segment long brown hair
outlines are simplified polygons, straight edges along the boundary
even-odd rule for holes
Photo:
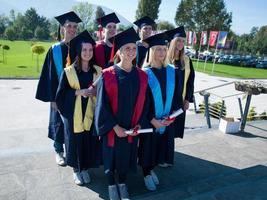
[[[182,71],[185,67],[185,63],[184,58],[185,54],[184,51],[184,47],[183,49],[179,51],[179,53],[178,58],[175,53],[176,53],[177,45],[178,41],[178,37],[175,38],[171,40],[167,54],[167,56],[169,63],[173,64],[174,66],[176,60],[180,60],[181,61],[182,69],[181,67]]]
[[[81,43],[77,46],[79,47],[76,49],[77,54],[75,58],[75,66],[78,72],[80,73],[82,70],[82,60],[81,56],[82,48],[83,43]],[[93,47],[93,55],[89,62],[88,63],[88,67],[90,72],[95,73],[97,73],[96,69],[94,68],[95,60],[95,49],[94,45],[92,45]]]

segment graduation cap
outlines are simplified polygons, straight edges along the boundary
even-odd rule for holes
[[[60,24],[62,26],[67,22],[74,22],[78,23],[82,22],[82,21],[75,12],[71,11],[66,13],[65,13],[61,15],[55,17],[55,18]],[[60,25],[58,28],[58,31],[57,38],[59,42],[61,39],[60,29]]]
[[[155,21],[149,17],[147,16],[145,16],[141,18],[134,22],[133,23],[139,27],[140,30],[143,26],[149,26],[147,25],[153,26],[155,23]]]
[[[157,34],[156,34],[145,39],[144,42],[148,43],[149,44],[149,48],[150,48],[157,45],[166,45],[166,41],[168,38],[166,34],[165,33],[165,32]]]
[[[82,21],[75,12],[71,11],[66,13],[65,13],[61,15],[55,17],[55,18],[62,26],[67,22],[75,22],[77,23],[82,22]]]
[[[89,43],[93,45],[94,46],[96,44],[94,40],[90,34],[87,30],[86,30],[82,32],[71,40],[69,46],[72,56],[73,54],[75,58],[76,56],[78,51],[80,47],[81,43]]]
[[[120,22],[120,21],[115,13],[113,13],[115,12],[111,13],[102,17],[97,19],[97,22],[103,27],[107,27],[105,26],[109,23],[113,23],[112,22],[116,24]]]
[[[186,34],[184,28],[184,26],[180,26],[176,28],[165,32],[168,37],[168,40],[171,41],[173,39],[177,37],[181,37],[186,38]]]
[[[138,35],[134,29],[133,27],[132,27],[128,29],[122,32],[121,32],[110,38],[109,37],[109,41],[113,44],[111,55],[111,60],[113,59],[115,52],[119,49],[124,45],[128,43],[136,43],[136,41],[140,40],[139,36]]]

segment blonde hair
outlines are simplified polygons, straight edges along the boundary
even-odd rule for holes
[[[175,60],[179,60],[181,61],[182,69],[181,67],[182,71],[185,67],[185,62],[184,58],[185,54],[184,51],[184,47],[183,49],[179,51],[178,57],[177,58],[176,52],[178,40],[178,37],[175,38],[171,40],[167,54],[167,56],[168,62],[174,65],[175,65]]]
[[[144,62],[142,68],[147,68],[145,67],[151,66],[152,63],[155,62],[156,58],[155,55],[155,51],[157,47],[158,46],[165,46],[166,48],[166,54],[167,52],[167,46],[163,45],[155,45],[157,46],[154,46],[150,48],[149,49],[146,54]],[[167,53],[165,57],[165,58],[162,63],[161,63],[163,67],[166,67],[168,64]],[[147,62],[147,58],[149,56],[148,60]]]

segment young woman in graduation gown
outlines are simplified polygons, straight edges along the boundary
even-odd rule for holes
[[[176,96],[176,91],[175,82],[176,78],[175,74],[175,70],[173,66],[167,64],[166,60],[167,56],[166,35],[162,33],[150,37],[145,40],[150,46],[149,50],[147,54],[146,63],[144,63],[143,69],[148,75],[150,107],[149,116],[149,120],[154,129],[154,133],[140,135],[139,150],[139,165],[143,168],[144,180],[146,188],[151,191],[156,190],[156,186],[159,184],[159,180],[153,169],[157,165],[172,165],[174,161],[174,131],[170,126],[174,119],[167,118],[175,111],[181,108],[182,100],[182,96]]]
[[[65,130],[66,163],[67,165],[72,167],[74,171],[73,176],[74,180],[77,185],[81,185],[84,183],[90,183],[90,178],[88,169],[98,167],[100,163],[100,147],[99,138],[93,135],[94,127],[93,122],[93,118],[96,99],[95,95],[96,93],[93,84],[101,74],[101,68],[95,65],[94,64],[93,51],[95,43],[88,32],[84,31],[76,37],[70,42],[71,51],[75,51],[76,56],[75,61],[72,65],[65,68],[62,74],[56,97],[56,102],[59,110],[63,118]]]
[[[40,100],[44,102],[50,102],[50,112],[48,133],[48,137],[54,141],[54,147],[56,154],[56,163],[61,166],[65,165],[64,157],[63,156],[64,150],[63,146],[64,140],[64,130],[63,123],[57,108],[55,101],[56,92],[58,87],[60,77],[64,67],[66,66],[68,55],[68,49],[69,41],[76,36],[78,24],[82,20],[73,12],[69,12],[62,15],[55,17],[58,21],[62,27],[64,31],[64,37],[61,41],[60,34],[60,26],[58,35],[59,34],[58,38],[59,42],[55,44],[49,49],[45,59],[40,77],[38,84],[36,95],[36,99]],[[72,58],[72,55],[69,56]]]
[[[183,25],[177,28],[166,32],[168,36],[168,40],[170,41],[170,44],[168,52],[168,58],[169,62],[175,66],[175,74],[179,77],[176,82],[176,85],[178,88],[177,92],[183,96],[183,106],[184,112],[189,108],[189,103],[192,103],[194,99],[194,82],[195,74],[193,66],[192,61],[186,54],[185,56],[184,48],[184,44],[186,36]],[[186,111],[179,116],[176,119],[173,125],[175,130],[175,137],[183,138],[184,134],[185,123]]]
[[[135,171],[137,166],[137,151],[138,137],[134,134],[130,136],[125,133],[126,130],[137,128],[144,128],[147,108],[145,98],[146,100],[147,84],[147,76],[144,71],[134,66],[133,62],[136,56],[136,41],[140,39],[133,28],[130,28],[114,36],[111,40],[114,40],[116,56],[119,59],[114,66],[103,70],[103,74],[98,83],[97,96],[97,101],[95,113],[95,123],[98,135],[102,137],[104,170],[108,180],[109,198],[113,200],[125,199],[129,199],[129,195],[127,191],[126,180],[127,174],[131,171]],[[118,180],[114,179],[117,174]]]

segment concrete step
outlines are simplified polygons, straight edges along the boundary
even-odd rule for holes
[[[156,200],[165,199],[163,200],[176,199],[184,199],[188,200],[203,199],[207,200],[211,199],[213,200],[218,199],[222,200],[235,199],[267,199],[267,192],[266,188],[267,184],[267,166],[258,165],[258,166],[247,168],[248,169],[238,170],[238,169],[231,171],[215,176],[210,177],[200,180],[191,182],[186,184],[176,185],[172,187],[166,188],[155,192],[134,197],[133,199],[138,199],[147,200],[151,199]]]

